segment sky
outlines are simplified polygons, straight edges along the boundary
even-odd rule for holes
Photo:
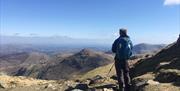
[[[13,36],[27,36],[31,37],[36,36],[65,36],[73,38],[86,39],[95,39],[100,40],[98,39],[105,40],[111,42],[118,37],[118,32],[119,28],[124,28],[128,29],[128,35],[130,36],[134,43],[152,43],[157,44],[161,43],[165,44],[174,42],[177,38],[180,33],[180,0],[0,0],[0,35]]]

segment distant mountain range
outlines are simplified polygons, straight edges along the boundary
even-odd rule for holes
[[[144,54],[142,55],[147,54],[152,54],[156,53],[162,49],[167,45],[165,44],[151,44],[145,43],[141,43],[133,46],[133,50],[132,50],[134,55],[135,55]],[[112,54],[112,51],[108,51],[105,53]]]
[[[134,54],[138,54],[151,53],[155,53],[159,51],[167,45],[163,44],[154,44],[140,43],[142,44],[138,44],[133,47],[133,52]]]
[[[58,45],[48,44],[40,45],[24,44],[1,44],[0,49],[0,56],[19,53],[25,52],[29,53],[30,52],[38,52],[45,53],[49,55],[53,55],[59,53],[75,53],[83,49],[84,48],[92,49],[98,51],[106,52],[107,53],[112,54],[112,52],[111,51],[107,51],[111,49],[111,47],[109,46],[93,45],[95,46],[89,45],[84,46],[78,45],[80,46],[75,45],[77,46],[71,45],[73,46],[67,45],[68,46],[62,45]],[[133,53],[136,54],[152,54],[157,52],[166,46],[165,44],[150,44],[140,43],[142,44],[138,44],[133,47]]]
[[[27,53],[27,52],[12,54],[7,55],[3,56],[0,57],[0,71],[6,72],[6,73],[10,75],[23,76],[30,76],[35,78],[48,79],[67,79],[73,76],[73,75],[77,75],[82,74],[88,71],[101,66],[106,65],[112,62],[113,62],[113,57],[110,55],[106,54],[102,52],[98,52],[93,50],[88,49],[84,49],[74,54],[57,54],[52,56],[44,54],[44,53],[33,52]]]
[[[72,52],[74,53],[79,51],[83,48],[87,48],[99,51],[107,51],[111,49],[111,44],[107,41],[111,41],[109,40],[104,41],[106,40],[81,39],[76,39],[64,36],[60,36],[44,37],[33,37],[13,36],[0,36],[1,37],[1,41],[0,54],[1,55],[24,52],[40,52],[50,54],[55,54],[59,52],[63,52],[61,53],[68,52]],[[135,54],[153,53],[158,51],[164,47],[165,46],[167,45],[163,44],[152,44],[142,43],[140,44],[134,45],[133,52]],[[110,51],[106,53],[111,53],[111,51]]]
[[[1,44],[25,44],[40,45],[50,45],[48,44],[56,45],[60,45],[64,46],[65,44],[65,46],[69,45],[78,46],[96,45],[96,46],[99,45],[109,45],[109,41],[112,41],[109,39],[89,39],[77,38],[73,38],[65,36],[6,36],[0,35],[1,40]]]

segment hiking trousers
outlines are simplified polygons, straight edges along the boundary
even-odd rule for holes
[[[115,66],[117,77],[118,82],[120,90],[121,89],[123,89],[123,91],[130,91],[131,79],[130,80],[129,69],[129,65],[127,61],[128,60],[115,60]]]

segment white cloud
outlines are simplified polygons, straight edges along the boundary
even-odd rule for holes
[[[180,5],[180,0],[165,0],[164,3],[164,5]]]

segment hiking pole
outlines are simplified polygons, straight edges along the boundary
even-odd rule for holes
[[[107,75],[107,77],[108,77],[112,69],[115,64],[115,62],[114,62],[109,71]]]
[[[105,82],[105,81],[109,75],[112,69],[115,64],[115,62],[114,62],[109,71],[107,75],[106,74],[106,78],[101,82]]]

